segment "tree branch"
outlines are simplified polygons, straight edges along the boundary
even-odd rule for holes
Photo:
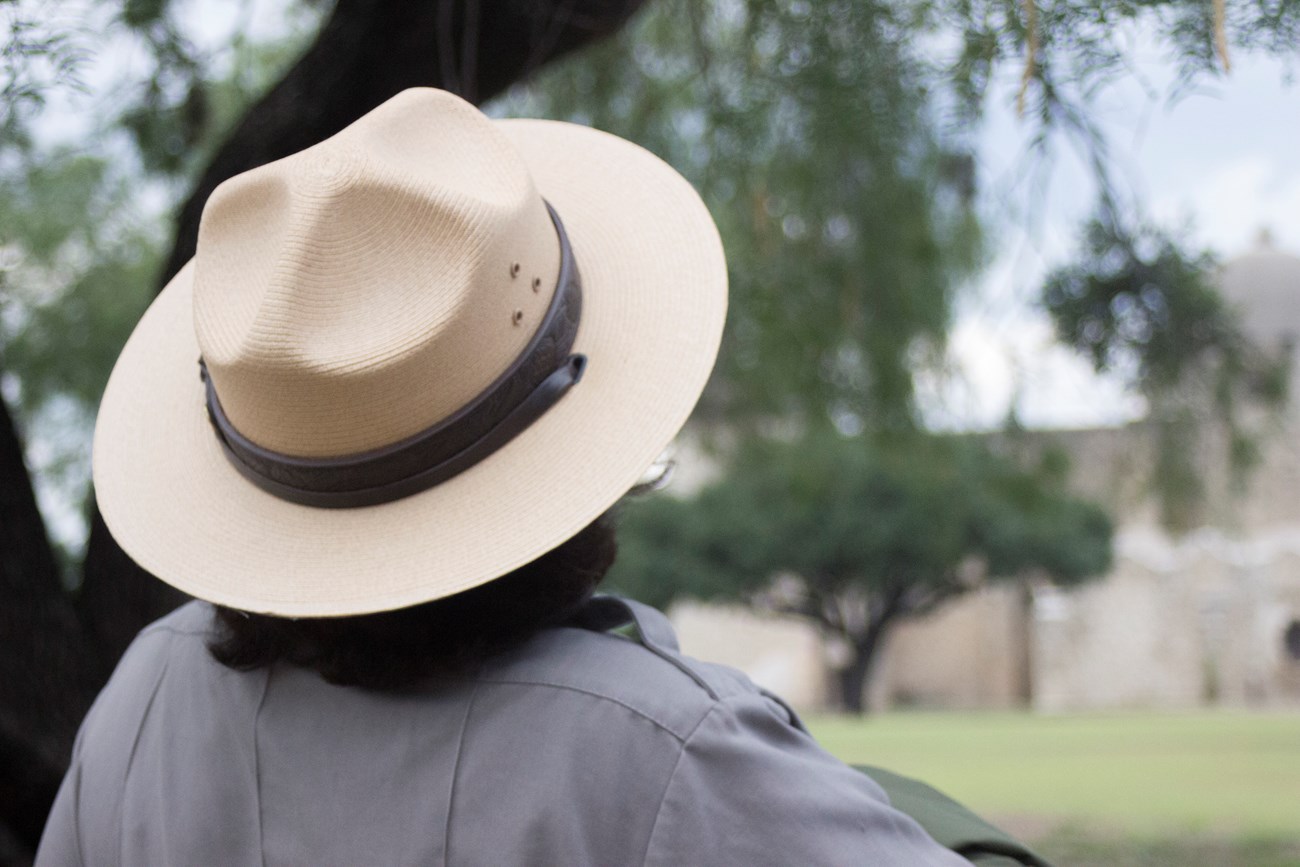
[[[193,256],[201,210],[211,192],[226,178],[302,150],[328,137],[399,92],[413,86],[442,87],[474,101],[488,100],[546,63],[617,31],[645,0],[505,0],[484,4],[476,0],[440,0],[434,3],[410,3],[405,0],[339,0],[315,42],[279,83],[252,107],[209,165],[179,212],[174,246],[161,277],[164,284]]]

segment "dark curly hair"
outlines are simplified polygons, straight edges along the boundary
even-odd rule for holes
[[[209,643],[210,652],[218,662],[237,670],[250,670],[282,661],[313,670],[331,683],[383,690],[399,690],[434,676],[463,674],[490,656],[520,644],[538,631],[565,622],[588,600],[612,564],[617,552],[613,522],[608,513],[556,548],[504,576],[462,593],[403,609],[359,616],[291,619],[248,613],[216,605],[217,634]]]

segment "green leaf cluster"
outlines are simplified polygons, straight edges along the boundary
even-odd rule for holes
[[[871,612],[890,607],[896,615],[919,613],[982,582],[1039,575],[1067,585],[1101,574],[1110,566],[1111,522],[1099,507],[1069,495],[1052,469],[1026,469],[998,454],[981,438],[912,435],[902,438],[846,437],[828,429],[794,441],[760,439],[743,446],[721,480],[682,500],[659,495],[626,505],[620,522],[620,558],[610,579],[615,587],[663,605],[680,596],[717,600],[758,599],[780,610],[807,616],[829,629],[856,637],[843,613],[845,599],[863,602],[862,630]],[[774,581],[786,590],[773,594]]]
[[[89,474],[89,439],[94,411],[118,352],[151,298],[161,242],[160,226],[137,206],[136,180],[110,168],[105,158],[67,148],[26,156],[23,171],[0,172],[0,226],[6,227],[0,270],[0,365],[5,399],[38,449],[29,452],[29,463],[40,475],[43,495],[55,497],[64,514],[78,512],[85,496]],[[81,529],[59,533],[59,552],[67,566]]]
[[[1128,228],[1104,209],[1084,227],[1082,249],[1077,259],[1051,272],[1043,287],[1042,300],[1062,340],[1089,358],[1098,371],[1127,371],[1148,402],[1148,422],[1156,444],[1152,483],[1161,503],[1163,521],[1171,530],[1188,530],[1202,519],[1205,494],[1203,438],[1210,429],[1222,429],[1227,450],[1224,457],[1239,487],[1258,458],[1264,427],[1247,411],[1253,407],[1276,413],[1288,399],[1291,356],[1288,347],[1257,347],[1246,335],[1237,312],[1228,305],[1211,282],[1215,263],[1207,252],[1191,252],[1178,238],[1150,226]]]
[[[83,88],[78,75],[93,35],[86,31],[38,21],[32,4],[0,2],[0,13],[12,25],[0,55],[0,107],[5,110],[0,140],[0,365],[4,398],[16,414],[29,445],[28,460],[45,504],[58,503],[55,513],[64,519],[79,509],[88,489],[91,420],[117,353],[156,290],[161,251],[168,238],[167,211],[190,175],[202,166],[226,130],[299,49],[306,32],[266,45],[239,38],[221,57],[197,51],[180,30],[171,0],[130,1],[118,7],[108,31],[92,38],[141,46],[153,60],[136,80],[79,97],[93,134],[73,145],[31,131],[46,100],[60,90]],[[68,529],[57,538],[62,547],[77,547],[77,531]],[[286,12],[314,15],[296,0],[286,0]]]
[[[103,159],[63,149],[28,165],[26,172],[0,177],[0,224],[11,227],[7,265],[0,273],[0,305],[4,318],[0,333],[5,368],[22,372],[19,407],[25,416],[37,413],[58,395],[94,407],[119,349],[153,294],[151,284],[157,264],[159,231],[134,208],[132,180],[110,171]]]

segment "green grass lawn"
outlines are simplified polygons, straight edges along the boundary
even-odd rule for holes
[[[811,730],[826,748],[847,762],[879,765],[924,780],[1039,847],[1051,859],[1055,848],[1059,863],[1300,865],[1300,714],[1202,712],[1181,714],[1144,713],[1055,717],[1024,714],[889,714],[863,720],[827,717],[808,719]],[[1098,840],[1126,840],[1132,859],[1111,851],[1092,858],[1085,853]],[[1207,857],[1185,860],[1175,852],[1191,848]]]

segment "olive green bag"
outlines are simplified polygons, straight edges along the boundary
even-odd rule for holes
[[[1007,834],[981,818],[954,800],[922,782],[877,767],[855,766],[885,790],[895,808],[911,817],[927,831],[937,842],[981,867],[1017,867],[1022,864],[1031,867],[1052,867],[1049,863]]]

